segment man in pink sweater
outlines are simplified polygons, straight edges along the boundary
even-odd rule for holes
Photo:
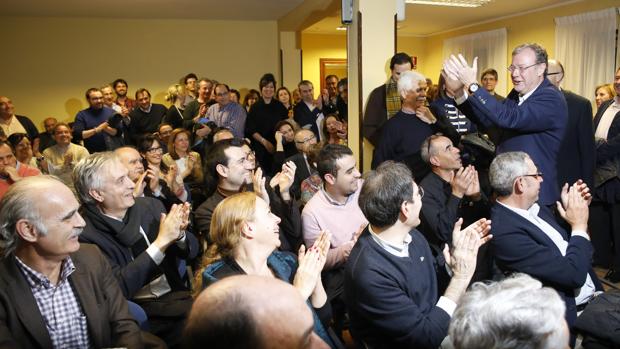
[[[0,200],[8,190],[9,186],[25,177],[39,175],[41,174],[39,170],[25,164],[18,162],[14,154],[14,151],[10,144],[2,141],[0,141]]]
[[[351,150],[346,146],[335,144],[328,144],[320,152],[317,163],[317,169],[323,181],[323,188],[314,195],[304,208],[302,214],[303,237],[306,246],[310,247],[318,237],[321,231],[326,230],[331,233],[331,246],[322,275],[322,281],[329,299],[332,303],[335,322],[334,330],[339,331],[344,312],[344,306],[342,298],[344,274],[344,265],[358,237],[368,223],[366,219],[358,205],[358,200],[362,184],[361,175],[356,166],[356,161]]]

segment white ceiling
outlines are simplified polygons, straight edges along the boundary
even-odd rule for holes
[[[241,20],[277,20],[301,4],[305,0],[128,0],[2,0],[1,16],[89,17],[106,18],[159,19],[200,19]]]
[[[494,0],[490,3],[477,8],[470,8],[424,5],[412,4],[406,4],[406,20],[398,23],[398,33],[402,35],[419,36],[426,36],[472,24],[492,20],[501,17],[513,15],[546,7],[572,3],[580,0]],[[336,27],[340,26],[340,13],[336,13],[310,26],[302,32],[307,33],[330,34],[345,33],[342,31],[337,31]]]

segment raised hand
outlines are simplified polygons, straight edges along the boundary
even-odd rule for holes
[[[474,176],[472,172],[472,168],[468,167],[462,167],[455,172],[453,177],[450,183],[452,190],[452,194],[457,197],[462,198],[465,194],[471,184],[473,180]]]
[[[415,110],[416,114],[417,117],[424,122],[428,124],[433,124],[436,122],[436,118],[432,113],[428,107],[424,106],[420,106]]]
[[[265,184],[266,179],[263,176],[262,170],[259,166],[254,172],[252,176],[252,180],[253,190],[256,195],[260,197],[269,205],[270,201],[268,193],[266,189]]]
[[[451,55],[444,63],[444,69],[449,75],[451,79],[457,79],[466,87],[472,84],[477,82],[477,57],[475,57],[470,67],[467,61],[462,54],[458,54],[458,56]]]
[[[478,173],[474,167],[470,165],[469,167],[471,168],[473,176],[470,184],[465,192],[465,196],[472,198],[473,200],[477,200],[479,199],[481,195],[479,177],[478,178]]]
[[[135,185],[133,194],[134,198],[141,197],[146,186],[145,179],[147,175],[147,173],[145,170],[140,176],[136,182]]]
[[[321,272],[324,266],[329,249],[331,237],[329,233],[322,231],[319,237],[310,248],[306,251],[305,246],[302,245],[299,250],[298,257],[298,267],[293,282],[294,287],[298,289],[302,295],[304,299],[308,299],[315,289],[320,280]]]
[[[183,221],[185,207],[185,204],[181,205],[174,204],[171,208],[168,214],[161,213],[159,231],[156,239],[153,243],[163,252],[174,242],[178,240],[182,236],[182,232],[181,228]]]
[[[491,221],[484,218],[477,221],[464,229],[460,229],[463,221],[461,217],[455,224],[452,237],[452,248],[449,256],[446,260],[453,272],[455,278],[469,281],[473,275],[476,267],[476,259],[479,247],[489,241],[493,236],[489,234],[491,227]]]
[[[563,188],[561,196],[562,203],[556,201],[557,209],[562,218],[566,220],[571,226],[572,230],[587,231],[587,225],[589,214],[589,210],[588,206],[589,202],[581,193],[579,184],[575,183],[573,186],[569,187],[566,184]]]

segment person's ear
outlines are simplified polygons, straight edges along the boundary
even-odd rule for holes
[[[242,228],[242,236],[243,236],[249,239],[253,239],[255,236],[255,231],[250,223],[246,222],[244,222]]]
[[[102,193],[99,190],[95,189],[90,189],[88,192],[91,197],[96,201],[101,204],[104,200]]]
[[[217,164],[216,167],[216,171],[219,176],[226,178],[228,173],[228,168],[222,164]]]
[[[408,201],[404,201],[401,203],[400,210],[400,218],[402,221],[406,221],[408,219],[411,212],[410,212],[408,204]]]
[[[29,221],[25,219],[21,219],[16,222],[15,228],[18,235],[25,241],[32,243],[36,241],[39,235],[38,231],[33,224]]]
[[[436,167],[440,167],[440,162],[437,158],[436,156],[430,156],[429,159],[429,161],[431,165]]]
[[[324,176],[324,180],[331,185],[335,185],[336,181],[336,177],[335,177],[331,174],[329,173]]]

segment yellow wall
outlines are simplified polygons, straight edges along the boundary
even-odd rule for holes
[[[507,45],[508,51],[507,56],[508,60],[506,66],[510,65],[512,48],[527,42],[537,42],[546,48],[550,58],[554,58],[555,42],[555,27],[554,18],[558,17],[574,15],[587,12],[599,10],[620,5],[620,0],[598,0],[594,1],[588,0],[536,12],[528,13],[523,15],[474,26],[438,35],[430,36],[425,38],[426,48],[426,53],[419,62],[421,72],[436,81],[442,64],[443,56],[443,39],[474,33],[497,29],[505,27],[507,31]],[[504,67],[495,67],[499,73],[505,72],[503,81],[507,84],[507,90],[511,89],[509,76]]]
[[[54,116],[63,121],[72,121],[77,111],[88,106],[82,94],[90,87],[98,87],[120,76],[128,80],[130,96],[137,88],[144,87],[150,90],[156,102],[165,104],[163,97],[167,87],[189,72],[228,83],[232,87],[243,91],[252,88],[258,88],[258,80],[263,73],[272,72],[278,76],[279,58],[277,23],[273,21],[141,20],[77,18],[3,18],[0,22],[0,31],[3,35],[3,45],[0,63],[2,74],[0,81],[0,94],[7,95],[12,98],[18,114],[29,116],[42,129],[41,121],[48,116]]]
[[[319,95],[320,79],[320,67],[319,58],[346,58],[346,35],[310,34],[302,33],[301,38],[302,60],[302,79],[309,80],[314,84],[315,99]],[[297,86],[287,86],[292,90]]]

